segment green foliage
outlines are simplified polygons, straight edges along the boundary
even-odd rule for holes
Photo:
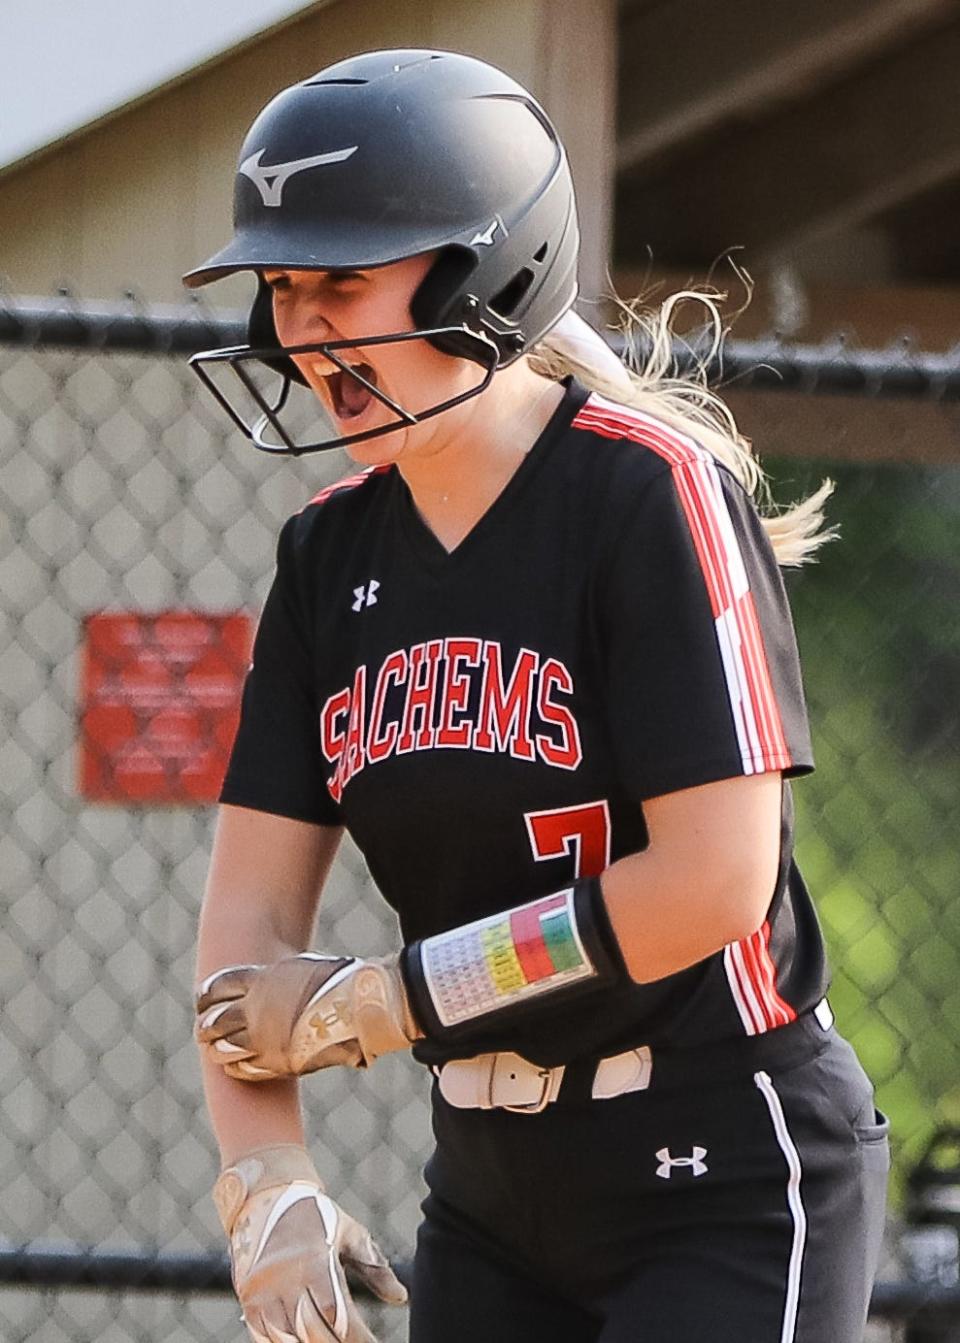
[[[787,579],[800,642],[817,764],[816,774],[796,784],[799,861],[821,914],[833,968],[831,999],[841,1030],[852,1040],[877,1087],[879,1105],[891,1115],[895,1163],[894,1197],[899,1198],[905,1173],[936,1123],[960,1121],[960,858],[956,817],[960,778],[960,546],[960,469],[768,462],[776,498],[800,497],[828,474],[838,483],[827,512],[842,531],[816,564]]]

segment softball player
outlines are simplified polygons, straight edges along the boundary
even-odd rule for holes
[[[789,778],[813,767],[794,638],[777,563],[800,563],[820,543],[819,497],[764,522],[751,502],[759,474],[723,407],[699,383],[675,386],[662,376],[665,321],[647,371],[631,375],[570,309],[576,295],[577,224],[567,159],[546,114],[518,84],[481,62],[446,53],[398,50],[357,56],[281,93],[256,120],[239,156],[233,241],[186,279],[195,286],[244,269],[258,277],[248,346],[199,356],[198,366],[239,425],[262,447],[303,452],[344,443],[361,469],[321,493],[283,528],[226,782],[200,931],[198,1022],[209,1105],[225,1163],[215,1190],[247,1327],[258,1342],[371,1339],[347,1290],[344,1263],[389,1302],[406,1296],[370,1235],[331,1201],[304,1147],[296,1078],[331,1065],[366,1067],[384,1053],[407,1048],[431,1071],[435,1140],[411,1287],[411,1343],[853,1343],[860,1340],[881,1233],[887,1164],[886,1126],[853,1052],[832,1028],[821,932],[794,859]],[[401,924],[404,947],[380,961],[308,950],[320,889],[346,826]],[[320,424],[299,438],[283,416],[291,381],[316,393]],[[230,366],[258,411],[250,423],[213,374]],[[265,364],[282,382],[276,399],[258,381]]]

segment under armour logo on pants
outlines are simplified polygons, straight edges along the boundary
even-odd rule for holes
[[[354,588],[354,601],[351,609],[355,612],[359,612],[362,608],[371,606],[377,603],[377,598],[376,594],[380,586],[379,580],[373,579],[367,584]]]
[[[672,1157],[669,1148],[663,1148],[657,1151],[656,1155],[660,1162],[655,1174],[664,1179],[669,1179],[673,1169],[678,1168],[689,1167],[694,1177],[698,1177],[708,1172],[708,1168],[703,1159],[707,1153],[707,1149],[699,1146],[694,1146],[690,1156]]]

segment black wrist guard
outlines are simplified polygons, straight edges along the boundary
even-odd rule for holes
[[[409,944],[401,954],[401,967],[416,1019],[429,1039],[459,1038],[490,1025],[494,1015],[505,1024],[549,998],[564,1002],[628,979],[624,962],[606,910],[598,877],[592,876],[554,894]]]

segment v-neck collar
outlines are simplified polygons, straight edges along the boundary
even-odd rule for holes
[[[410,490],[397,468],[392,468],[393,488],[402,529],[412,549],[423,563],[436,571],[456,568],[512,510],[554,445],[589,395],[588,390],[572,378],[564,379],[565,392],[543,429],[500,492],[453,550],[448,551],[422,517],[416,507]]]

